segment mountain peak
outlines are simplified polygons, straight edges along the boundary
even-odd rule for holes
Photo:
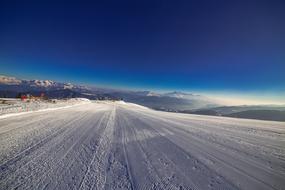
[[[57,83],[51,80],[29,80],[31,81],[27,81],[31,83],[31,85],[39,86],[42,87],[46,87],[55,86],[56,84]]]
[[[180,98],[185,98],[186,96],[190,97],[188,96],[196,96],[190,93],[181,92],[177,91],[172,91],[174,92],[169,92],[162,95],[171,97]]]
[[[0,83],[9,85],[16,84],[20,84],[21,82],[22,81],[14,77],[10,77],[2,75],[0,75]]]

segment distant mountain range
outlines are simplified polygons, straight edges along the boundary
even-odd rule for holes
[[[7,89],[15,90],[15,87],[21,88],[18,90],[46,90],[65,89],[87,89],[87,87],[86,86],[78,85],[74,85],[70,83],[63,83],[57,82],[50,80],[30,80],[18,79],[14,77],[9,77],[1,75],[0,76],[0,83],[1,87]]]
[[[115,100],[122,100],[142,105],[153,109],[165,111],[207,115],[258,119],[282,121],[285,121],[285,106],[225,106],[221,105],[209,97],[200,95],[175,91],[166,93],[160,93],[149,91],[139,91],[121,90],[104,88],[100,88],[92,86],[88,86],[57,82],[49,80],[30,80],[18,79],[14,77],[2,76],[0,74],[0,97],[14,98],[20,94],[30,94],[37,96],[43,93],[50,98],[69,98],[78,97],[87,98],[93,100],[102,100],[106,99]]]
[[[20,94],[31,94],[35,96],[37,96],[41,93],[45,93],[48,97],[53,98],[66,98],[70,97],[81,96],[81,93],[88,92],[89,92],[90,89],[88,87],[79,85],[74,85],[70,83],[62,83],[49,80],[26,80],[18,79],[14,77],[0,76],[0,97],[8,97],[13,98],[19,95]]]
[[[190,94],[181,92],[159,93],[148,91],[137,91],[123,90],[99,88],[90,86],[77,85],[69,83],[62,83],[49,80],[28,80],[18,79],[14,77],[0,76],[0,97],[15,97],[21,93],[28,93],[36,96],[41,93],[45,93],[49,98],[59,98],[82,97],[92,99],[123,99],[124,101],[131,102],[143,105],[151,108],[156,109],[167,111],[174,111],[191,109],[206,108],[213,107],[218,105],[212,100],[208,98],[203,96]]]

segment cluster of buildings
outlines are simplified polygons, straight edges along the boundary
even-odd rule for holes
[[[34,96],[30,94],[21,94],[20,97],[22,101],[38,100],[42,100],[47,98],[44,93],[41,93],[40,96]]]

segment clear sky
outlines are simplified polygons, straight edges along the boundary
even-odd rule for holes
[[[62,81],[136,89],[167,90],[178,90],[209,94],[230,98],[239,96],[261,101],[284,102],[285,92],[285,1],[271,0],[243,0],[205,1],[201,0],[169,1],[165,0],[137,1],[68,1],[64,3],[59,1],[7,1],[0,1],[0,74],[29,78],[50,79]]]

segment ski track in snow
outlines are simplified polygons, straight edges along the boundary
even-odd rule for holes
[[[285,189],[285,123],[242,119],[227,118],[163,112],[151,110],[134,104],[115,102],[96,102],[63,109],[29,113],[0,119],[0,189],[125,189],[137,189],[148,190],[165,189],[174,190],[225,189],[278,190]]]

